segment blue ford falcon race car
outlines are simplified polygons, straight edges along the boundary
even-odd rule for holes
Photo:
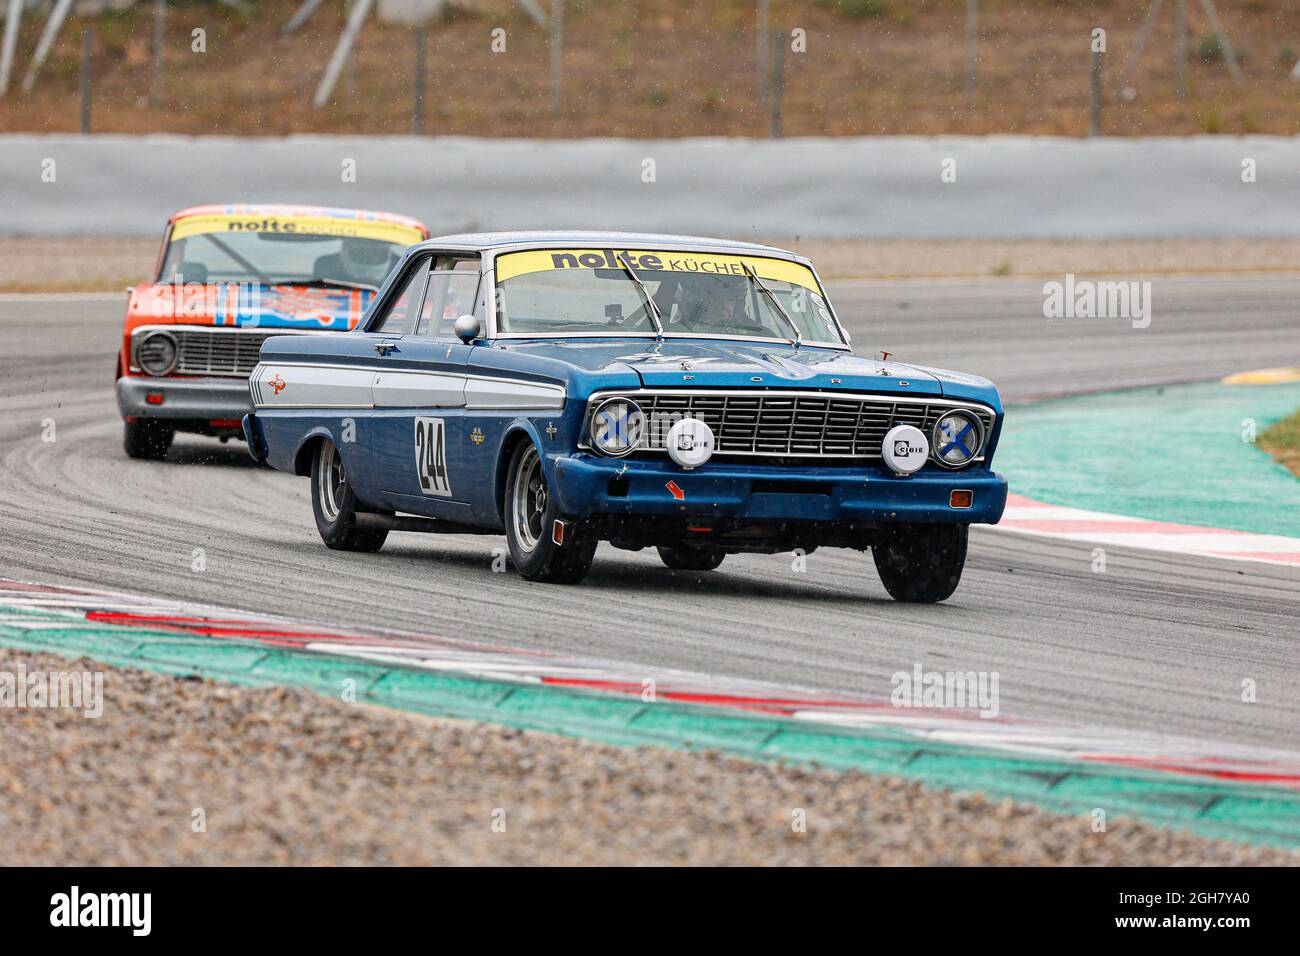
[[[897,600],[935,603],[953,594],[964,566],[969,524],[998,522],[1006,501],[1006,481],[990,468],[1003,417],[998,391],[983,378],[856,356],[809,260],[761,245],[688,237],[565,232],[444,236],[410,247],[353,333],[269,337],[249,381],[254,407],[243,423],[253,457],[310,479],[315,520],[327,547],[376,552],[391,531],[505,534],[513,564],[529,580],[576,583],[589,571],[599,541],[630,551],[653,546],[672,569],[708,572],[734,552],[773,553],[831,547],[871,550],[884,587]]]

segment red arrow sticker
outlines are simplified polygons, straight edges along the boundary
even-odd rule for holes
[[[685,499],[685,493],[675,481],[671,480],[665,486],[675,499],[681,501]]]

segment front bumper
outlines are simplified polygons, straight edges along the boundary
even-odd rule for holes
[[[140,417],[213,421],[218,420],[239,420],[252,410],[247,379],[238,378],[181,378],[125,377],[117,379],[116,389],[119,409],[123,417]],[[145,396],[151,393],[162,393],[162,404],[148,404]]]
[[[688,472],[669,462],[612,460],[583,454],[553,456],[553,492],[560,513],[576,518],[609,515],[713,516],[757,520],[874,523],[926,522],[947,523],[997,523],[1005,507],[1008,487],[1004,476],[983,467],[950,473],[930,466],[909,477],[899,478],[883,467],[826,468],[777,466],[757,464],[711,463]],[[950,506],[950,492],[967,489],[974,495],[971,508],[958,509]]]

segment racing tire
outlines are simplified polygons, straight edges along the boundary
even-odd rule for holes
[[[555,545],[552,536],[556,515],[554,499],[549,493],[540,456],[535,445],[530,441],[522,442],[513,452],[508,469],[503,505],[507,542],[512,562],[525,580],[551,583],[576,584],[581,582],[591,568],[599,539],[579,522],[569,522],[566,526],[563,545]]]
[[[388,536],[388,529],[359,529],[355,526],[358,501],[347,477],[342,459],[332,442],[325,440],[320,443],[312,460],[311,479],[313,509],[318,530],[326,546],[334,550],[370,553],[379,551]]]
[[[163,421],[147,418],[138,418],[134,421],[124,421],[123,448],[128,458],[146,460],[160,460],[165,457],[172,443],[175,431],[172,426]]]
[[[694,571],[701,572],[714,570],[720,566],[725,557],[725,552],[716,549],[704,548],[689,544],[670,545],[656,548],[663,562],[671,570]]]
[[[872,547],[873,557],[883,585],[892,598],[899,601],[913,603],[936,603],[950,597],[958,586],[966,559],[968,539],[968,525],[954,524],[910,524],[891,529],[883,540]]]

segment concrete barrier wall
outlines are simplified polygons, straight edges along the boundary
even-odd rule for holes
[[[170,212],[192,204],[238,201],[284,201],[385,209],[417,215],[436,232],[546,227],[645,230],[745,237],[978,238],[1300,237],[1300,138],[1218,137],[1083,140],[1021,137],[618,140],[574,141],[446,138],[304,136],[264,139],[9,134],[0,136],[0,234],[156,235]],[[1242,182],[1245,160],[1254,160],[1256,182]],[[942,181],[947,159],[957,181]]]

